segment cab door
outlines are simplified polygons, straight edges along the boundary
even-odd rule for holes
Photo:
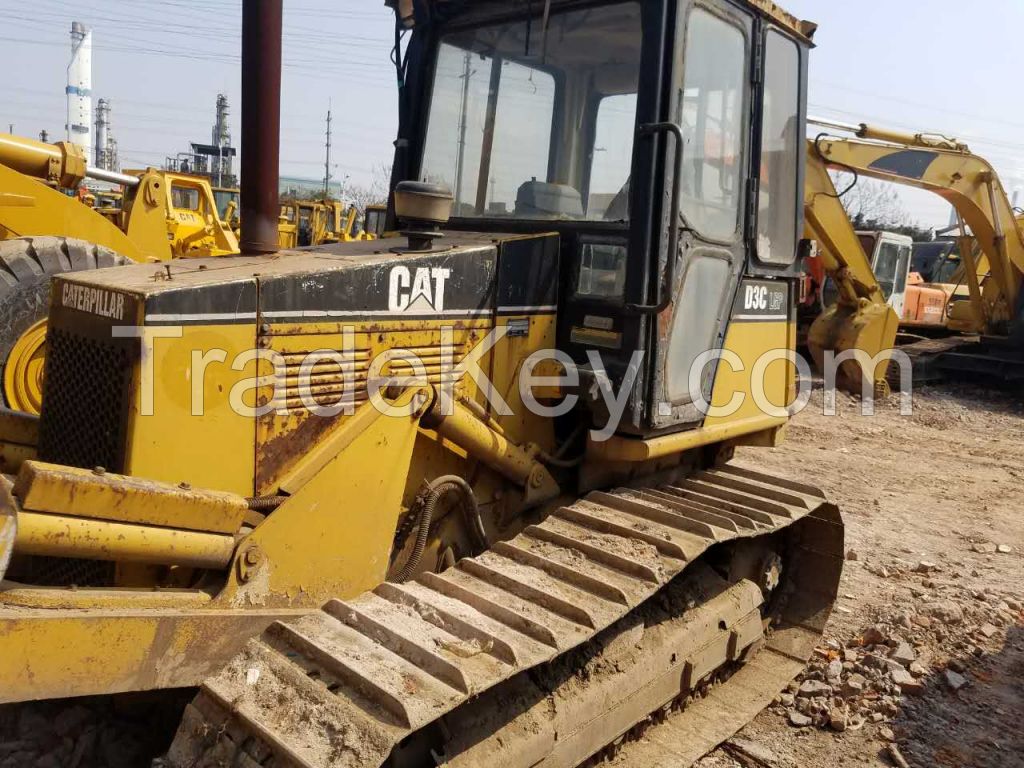
[[[756,188],[750,185],[751,167],[754,19],[739,7],[718,0],[694,0],[679,4],[670,107],[671,121],[680,129],[682,142],[668,153],[682,151],[682,173],[678,195],[681,232],[677,250],[671,303],[651,326],[652,371],[646,421],[656,429],[703,423],[702,401],[710,400],[715,371],[714,363],[700,368],[701,356],[722,346],[729,316],[747,260],[748,203]],[[672,164],[666,162],[666,190],[674,187]],[[663,247],[670,248],[670,228],[666,227]]]

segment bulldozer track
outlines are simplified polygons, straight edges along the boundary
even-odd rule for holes
[[[432,758],[449,765],[581,765],[644,724],[660,722],[666,712],[685,707],[687,737],[680,751],[692,762],[743,726],[800,670],[819,638],[835,598],[842,558],[842,527],[838,512],[815,488],[735,466],[698,473],[671,486],[594,492],[480,556],[463,560],[443,574],[425,573],[406,585],[386,583],[349,601],[332,600],[319,611],[291,624],[276,623],[218,676],[207,681],[188,710],[167,759],[172,766],[196,768],[225,765],[310,768],[424,764],[400,759],[403,751],[418,751],[429,732],[444,746]],[[792,539],[784,599],[773,601],[770,630],[762,587],[748,578],[722,579],[702,558],[715,545],[764,539],[782,531]],[[629,668],[625,654],[603,684],[592,680],[579,690],[574,655],[593,666],[618,647],[627,649],[641,662]],[[681,604],[656,621],[631,618],[660,591],[662,604]],[[735,665],[727,684],[709,687],[710,680]]]

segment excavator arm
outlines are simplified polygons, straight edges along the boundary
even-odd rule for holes
[[[887,303],[870,263],[836,191],[827,167],[813,141],[808,141],[807,176],[805,186],[805,237],[817,242],[823,267],[838,289],[838,302],[833,306],[827,307],[812,325],[808,335],[808,346],[819,369],[826,370],[825,355],[831,351],[844,361],[839,366],[839,385],[853,391],[863,391],[862,387],[869,386],[877,396],[888,393],[886,378],[889,360],[888,352],[894,347],[899,325],[899,317]]]
[[[961,249],[965,267],[965,278],[970,290],[970,301],[954,302],[950,314],[950,329],[967,332],[1004,335],[1018,313],[1024,270],[1024,238],[1016,214],[994,169],[987,161],[971,152],[967,145],[944,137],[895,132],[862,124],[852,125],[815,120],[819,125],[850,131],[855,137],[820,136],[810,145],[816,162],[871,178],[931,191],[949,202],[956,211],[964,228],[969,227],[982,254],[976,258],[970,248]]]

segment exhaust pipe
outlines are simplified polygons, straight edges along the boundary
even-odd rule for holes
[[[242,47],[242,144],[240,202],[241,232],[240,247],[243,254],[252,255],[271,253],[278,251],[280,118],[283,0],[247,0],[243,4]]]

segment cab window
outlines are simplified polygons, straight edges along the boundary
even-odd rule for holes
[[[199,191],[196,189],[177,186],[172,186],[172,203],[174,208],[183,210],[198,211],[200,207],[200,200]]]
[[[734,241],[739,229],[742,196],[745,92],[748,78],[744,35],[741,29],[703,9],[697,8],[691,13],[686,34],[684,82],[678,122],[684,134],[684,175],[682,183],[682,207],[685,220],[704,238],[721,241]]]
[[[802,143],[799,128],[800,92],[800,57],[797,43],[770,29],[766,40],[761,162],[757,253],[759,260],[767,264],[788,265],[794,263],[797,247],[798,200],[797,179]]]

